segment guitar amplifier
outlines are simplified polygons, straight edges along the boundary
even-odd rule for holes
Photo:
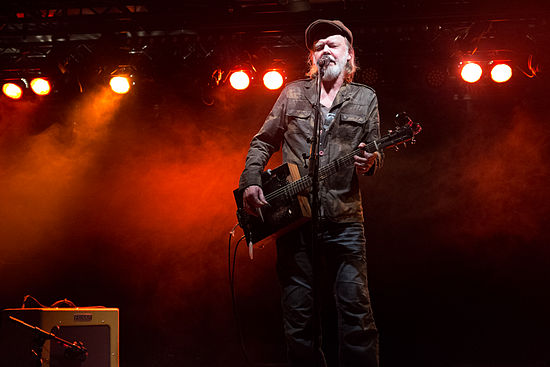
[[[2,367],[22,367],[39,365],[37,356],[33,356],[33,350],[42,343],[37,337],[41,334],[33,329],[11,319],[10,316],[18,319],[29,325],[39,328],[47,332],[51,332],[53,328],[60,327],[54,334],[58,337],[70,342],[82,342],[87,351],[87,357],[83,360],[67,354],[66,348],[56,341],[46,340],[43,345],[41,355],[43,367],[118,367],[119,361],[118,338],[119,312],[118,308],[27,308],[23,309],[6,309],[2,311],[0,330],[0,355]]]

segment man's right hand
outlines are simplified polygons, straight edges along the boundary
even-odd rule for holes
[[[246,188],[243,193],[243,206],[246,212],[252,215],[259,216],[259,208],[265,205],[269,205],[265,198],[261,186],[253,185]]]

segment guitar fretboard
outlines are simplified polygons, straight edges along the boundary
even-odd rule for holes
[[[381,148],[380,143],[375,141],[368,143],[364,148],[358,148],[338,159],[319,169],[319,181],[322,181],[335,173],[342,168],[353,165],[354,161],[354,156],[360,154],[361,151],[365,151],[372,153],[376,151],[377,147]],[[291,197],[307,190],[312,186],[313,182],[312,177],[308,175],[301,178],[273,191],[265,196],[266,201],[270,202],[281,197]]]

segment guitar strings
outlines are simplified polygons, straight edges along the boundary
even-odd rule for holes
[[[320,170],[319,179],[323,180],[332,174],[338,171],[342,164],[347,165],[353,160],[353,156],[357,154],[362,150],[369,150],[377,147],[374,141],[366,145],[363,149],[358,148],[342,157],[321,168]],[[270,201],[284,194],[287,195],[294,195],[304,190],[310,186],[312,180],[311,176],[306,176],[277,189],[265,196],[266,201]]]

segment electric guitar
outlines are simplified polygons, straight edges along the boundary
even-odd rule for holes
[[[243,230],[248,244],[259,245],[275,239],[307,222],[311,217],[311,210],[306,196],[312,185],[312,177],[308,175],[301,178],[296,165],[288,163],[271,170],[266,170],[261,174],[262,187],[266,201],[270,204],[261,207],[258,216],[248,214],[243,207],[242,190],[238,189],[233,191],[237,206],[237,217],[240,226]],[[396,147],[409,141],[415,143],[415,137],[422,129],[420,124],[413,122],[404,112],[396,116],[396,129],[377,140],[367,143],[365,147],[356,149],[324,166],[319,169],[319,181],[323,181],[344,167],[352,166],[354,162],[354,155],[360,155],[362,150],[371,153],[392,147]]]

